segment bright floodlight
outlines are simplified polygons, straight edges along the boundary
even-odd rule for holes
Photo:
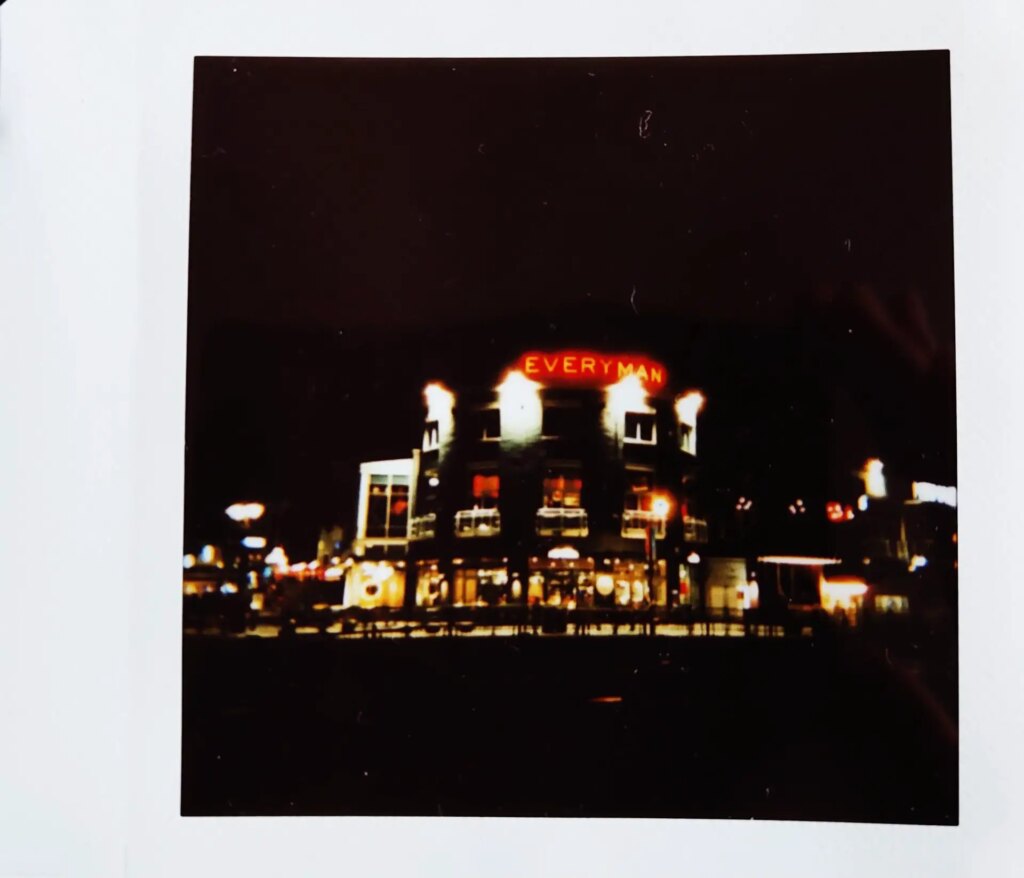
[[[517,370],[507,372],[501,384],[496,388],[499,400],[499,412],[502,438],[517,443],[525,443],[533,440],[539,435],[542,424],[542,403],[540,395],[541,384],[533,381]]]
[[[657,517],[663,519],[668,517],[671,506],[670,501],[667,497],[660,495],[655,497],[652,504],[652,510]]]
[[[427,408],[427,420],[435,421],[444,419],[446,415],[450,415],[454,405],[454,394],[440,383],[434,382],[427,385],[424,389],[424,398]]]
[[[680,422],[692,427],[696,425],[696,419],[698,414],[702,410],[706,400],[703,394],[698,391],[691,391],[682,395],[676,399],[675,406],[676,413]]]
[[[864,482],[865,492],[869,498],[885,498],[887,493],[883,462],[875,457],[866,461],[860,475]]]
[[[234,503],[225,510],[226,514],[233,520],[237,522],[247,523],[259,519],[265,513],[265,506],[257,502],[241,502],[239,503]]]

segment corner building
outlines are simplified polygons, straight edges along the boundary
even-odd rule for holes
[[[450,388],[435,382],[425,387],[422,445],[412,453],[405,604],[409,606],[528,604],[605,607],[672,606],[691,602],[699,547],[707,540],[707,528],[690,494],[697,461],[697,421],[704,397],[693,389],[672,389],[665,367],[643,355],[581,350],[528,351],[487,386]]]

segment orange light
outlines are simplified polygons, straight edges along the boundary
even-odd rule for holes
[[[574,384],[592,386],[609,386],[628,376],[636,376],[648,392],[660,391],[667,382],[667,371],[663,365],[641,354],[608,354],[590,350],[571,349],[555,352],[530,351],[523,354],[518,361],[517,367],[527,378],[548,383]]]

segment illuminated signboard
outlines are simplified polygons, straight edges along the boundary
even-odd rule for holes
[[[576,384],[590,386],[605,386],[613,384],[629,376],[636,376],[649,392],[655,392],[664,388],[667,381],[667,371],[664,366],[642,355],[630,354],[611,354],[586,350],[567,350],[554,352],[531,351],[523,354],[517,367],[526,377],[544,383]]]

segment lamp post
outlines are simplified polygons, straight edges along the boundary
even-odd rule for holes
[[[656,495],[652,502],[652,514],[647,523],[648,536],[647,541],[648,563],[648,587],[649,597],[653,607],[655,601],[655,587],[654,582],[657,559],[656,545],[657,533],[657,524],[666,522],[671,509],[671,502],[669,497],[665,495]],[[666,594],[666,604],[669,602]]]
[[[241,524],[244,530],[248,532],[253,522],[261,518],[265,511],[265,506],[257,502],[238,502],[229,506],[225,511],[226,515],[237,523]],[[241,589],[243,596],[247,594],[250,568],[249,555],[250,546],[246,545],[247,536],[242,538],[243,552],[242,576],[244,581]]]

